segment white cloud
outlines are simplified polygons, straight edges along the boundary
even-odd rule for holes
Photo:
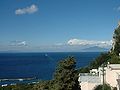
[[[26,41],[21,41],[23,42],[19,42],[18,45],[22,46],[20,45],[25,46],[27,45],[26,42]]]
[[[118,12],[119,11],[120,11],[120,6],[116,8]]]
[[[120,10],[120,6],[116,7],[115,7],[112,9],[119,12]]]
[[[10,44],[10,46],[27,46],[27,45],[26,41],[11,41]]]
[[[116,10],[120,11],[120,6],[116,8],[118,9]]]
[[[85,40],[75,39],[71,39],[66,43],[69,45],[82,45],[80,46],[87,45],[96,46],[103,47],[107,47],[112,45],[112,40],[107,41],[103,41],[89,40]]]
[[[15,12],[16,15],[29,14],[30,14],[34,13],[38,11],[38,7],[34,4],[28,7],[22,8],[17,9]]]

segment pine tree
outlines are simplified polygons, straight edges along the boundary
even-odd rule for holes
[[[78,78],[78,74],[76,68],[75,70],[76,64],[75,59],[73,57],[69,57],[64,60],[60,61],[57,67],[54,77],[54,90],[80,90],[79,85]]]

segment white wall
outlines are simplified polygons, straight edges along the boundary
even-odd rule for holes
[[[117,87],[118,82],[117,84],[118,75],[117,72],[120,72],[120,70],[113,70],[107,69],[106,72],[106,82],[112,86],[113,87]]]
[[[86,82],[81,82],[80,86],[81,84],[81,90],[93,90],[96,86],[100,85],[98,83],[94,83]]]
[[[78,80],[80,82],[81,90],[93,90],[95,86],[100,85],[101,84],[100,79],[98,76],[80,76]]]
[[[102,75],[103,77],[102,73],[103,75],[102,68],[100,67],[98,68],[99,76],[81,76],[80,75],[79,80],[81,83],[80,82],[81,88],[83,90],[93,90],[96,85],[99,85],[103,83],[103,79]],[[106,67],[104,68],[105,70],[104,74],[105,72],[104,80],[105,78],[105,83],[110,84],[110,86],[114,87],[118,87],[118,84],[117,79],[120,79],[119,74],[120,76],[120,69],[113,69],[113,71],[110,67]],[[114,68],[119,67],[119,65],[114,65],[113,64]]]

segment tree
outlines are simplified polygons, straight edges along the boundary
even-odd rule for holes
[[[117,55],[119,55],[120,51],[120,24],[117,29],[115,29],[113,37],[114,41],[114,45],[113,52]]]
[[[110,53],[100,53],[102,54],[95,59],[95,60],[90,63],[89,67],[90,69],[97,68],[103,64],[104,62],[104,64],[108,62],[109,62],[110,58],[111,58]]]
[[[111,90],[111,89],[110,85],[106,84],[104,84],[104,89],[105,90]],[[99,85],[95,87],[94,90],[102,90],[103,86],[103,85]]]
[[[115,55],[117,54],[112,53],[111,56],[110,60],[108,61],[112,64],[120,64],[120,60],[119,56]]]
[[[109,62],[111,63],[115,63],[116,62],[117,64],[118,60],[118,59],[113,62],[112,56],[113,57],[111,53],[107,52],[108,53],[102,53],[96,58],[94,59],[96,60],[91,61],[89,65],[81,68],[79,69],[79,73],[90,73],[88,72],[92,69],[96,69],[100,67],[103,63],[106,64]]]
[[[47,81],[42,81],[37,84],[35,84],[32,90],[80,90],[80,88],[78,80],[78,71],[74,68],[76,68],[76,63],[74,58],[73,57],[69,57],[59,62],[55,72],[53,80]]]
[[[60,61],[57,67],[54,77],[54,81],[53,90],[80,90],[79,86],[78,77],[78,73],[76,69],[75,70],[76,64],[75,59],[73,57],[69,57],[64,60]]]
[[[90,71],[90,69],[87,65],[86,67],[82,67],[78,70],[80,74],[81,73],[89,73]]]

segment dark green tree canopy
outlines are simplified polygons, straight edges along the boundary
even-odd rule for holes
[[[56,90],[80,90],[79,85],[78,78],[78,74],[76,68],[75,70],[76,66],[76,63],[74,57],[69,57],[64,60],[60,61],[57,67],[54,77],[55,83],[55,87],[54,85],[55,89]]]
[[[115,29],[113,37],[114,41],[114,47],[113,52],[117,55],[119,55],[120,51],[120,27],[119,25],[117,29]]]
[[[80,90],[80,88],[78,80],[78,71],[76,69],[76,62],[74,58],[75,57],[69,57],[65,59],[60,61],[57,66],[54,76],[53,80],[47,81],[42,82],[37,84],[33,87],[33,90]]]
[[[111,89],[110,85],[106,84],[104,86],[104,90],[111,90]],[[94,90],[102,90],[103,85],[99,85],[95,87]]]

